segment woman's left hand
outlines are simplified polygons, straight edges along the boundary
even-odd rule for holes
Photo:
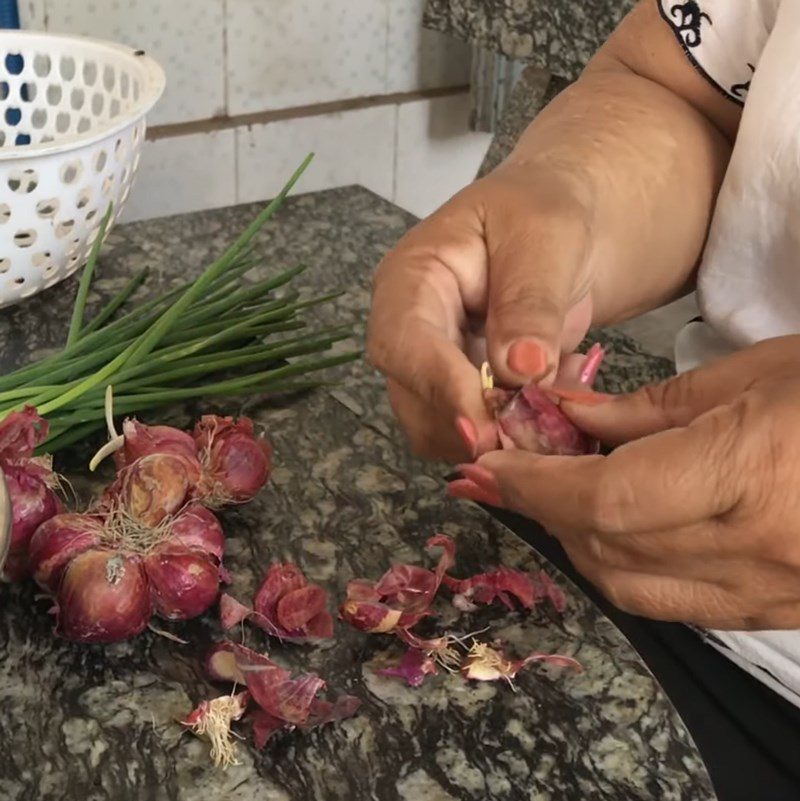
[[[564,409],[578,425],[604,442],[621,446],[608,456],[566,457],[540,456],[520,451],[495,451],[462,468],[469,482],[459,482],[460,494],[512,509],[536,520],[560,540],[575,566],[618,607],[650,618],[687,622],[718,629],[769,629],[800,628],[800,336],[772,339],[669,381],[599,403],[564,403]]]

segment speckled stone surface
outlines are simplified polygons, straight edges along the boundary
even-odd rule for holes
[[[478,173],[478,178],[486,175],[502,162],[513,149],[522,134],[533,119],[569,82],[532,65],[528,65],[522,72],[510,94],[508,101]]]
[[[423,23],[429,28],[443,32],[514,59],[526,60],[565,79],[574,80],[593,54],[608,37],[624,14],[635,4],[633,0],[491,0],[427,0]]]
[[[681,721],[640,659],[618,632],[578,590],[557,575],[570,600],[563,616],[542,607],[528,617],[493,607],[459,620],[443,601],[440,624],[466,632],[489,626],[521,655],[532,648],[574,654],[586,668],[581,675],[537,667],[520,675],[517,692],[496,684],[467,685],[455,676],[439,675],[415,691],[373,672],[401,654],[391,639],[364,635],[337,623],[336,639],[320,647],[272,646],[272,656],[285,665],[319,670],[333,690],[355,693],[365,702],[357,717],[314,733],[282,733],[260,753],[243,743],[240,764],[223,773],[210,767],[207,744],[182,731],[177,722],[200,699],[221,693],[203,677],[202,656],[220,632],[213,615],[185,624],[162,624],[190,642],[183,646],[148,632],[134,641],[109,647],[77,646],[53,638],[47,607],[31,586],[0,587],[0,796],[5,801],[356,801],[484,801],[618,799],[697,800],[714,798],[705,769]],[[424,562],[422,543],[432,532],[443,531],[457,538],[461,575],[498,563],[529,570],[543,566],[541,557],[477,507],[444,499],[441,466],[422,464],[410,457],[392,420],[380,378],[363,362],[341,369],[344,384],[287,401],[249,400],[244,409],[268,428],[277,455],[273,481],[255,502],[223,515],[227,536],[226,564],[234,575],[233,594],[245,599],[271,560],[292,559],[339,600],[349,578],[378,576],[393,560]],[[369,269],[413,221],[409,216],[363,189],[351,188],[295,198],[257,241],[267,271],[302,261],[310,265],[302,280],[318,289],[347,288],[348,295],[317,314],[328,320],[353,321],[361,331],[369,302]],[[108,295],[134,270],[146,264],[161,269],[161,286],[195,272],[223,248],[256,210],[248,206],[134,224],[114,230],[99,266],[98,293]],[[0,314],[0,363],[4,369],[55,345],[64,332],[74,281]],[[670,371],[669,362],[648,360],[629,341],[612,336],[614,352],[604,377],[605,389],[629,387]],[[60,464],[83,494],[91,491],[75,469],[93,447],[88,442]],[[184,421],[207,407],[200,401],[167,417]],[[249,645],[266,648],[265,639],[250,632]]]

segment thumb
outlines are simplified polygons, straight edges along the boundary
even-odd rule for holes
[[[527,208],[504,216],[494,226],[489,218],[486,223],[487,249],[489,257],[489,286],[486,330],[489,357],[494,373],[501,381],[512,385],[543,378],[556,369],[562,350],[572,351],[584,336],[590,324],[592,311],[588,288],[578,287],[578,276],[585,260],[586,232],[580,219],[553,219],[553,214],[539,215]],[[576,305],[576,295],[584,296]]]

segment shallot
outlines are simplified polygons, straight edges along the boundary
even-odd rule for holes
[[[58,481],[48,457],[34,457],[34,450],[47,438],[48,428],[47,422],[37,414],[35,409],[28,407],[20,412],[13,412],[0,422],[0,464],[8,491],[12,509],[12,523],[10,547],[4,570],[4,577],[13,581],[22,579],[29,574],[28,551],[29,541],[39,525],[55,515],[61,510],[61,503],[55,491]]]
[[[196,425],[193,433],[203,471],[199,493],[206,503],[214,507],[251,500],[267,481],[271,470],[271,449],[265,437],[255,434],[252,421],[244,416],[236,420],[229,417],[222,418],[214,415],[205,415]]]
[[[481,373],[485,402],[488,410],[495,420],[498,439],[502,449],[519,449],[543,454],[562,455],[582,455],[596,453],[599,448],[598,443],[575,426],[558,405],[546,392],[534,383],[530,383],[517,390],[502,389],[495,386],[488,364],[484,364]],[[594,345],[585,357],[578,381],[584,388],[591,385],[604,356],[602,346]]]
[[[191,434],[174,427],[162,425],[146,425],[133,418],[125,419],[122,426],[122,448],[116,451],[114,458],[117,468],[121,469],[143,457],[155,453],[170,454],[184,457],[191,460],[197,458],[197,448]]]
[[[31,540],[30,557],[33,574],[39,584],[55,596],[56,632],[67,639],[85,642],[112,642],[132,637],[144,630],[154,612],[165,619],[182,620],[198,616],[208,610],[216,600],[224,575],[221,563],[224,541],[221,526],[212,513],[195,503],[187,503],[175,515],[165,514],[154,523],[153,508],[163,508],[163,504],[145,505],[148,514],[137,516],[122,505],[101,507],[90,514],[67,513],[54,517],[38,529]]]

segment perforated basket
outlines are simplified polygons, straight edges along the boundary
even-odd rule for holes
[[[113,222],[122,210],[136,172],[145,131],[145,115],[159,98],[166,83],[162,69],[142,52],[111,43],[78,37],[15,31],[0,31],[0,246],[0,308],[58,283],[83,265],[109,202],[113,202]]]

